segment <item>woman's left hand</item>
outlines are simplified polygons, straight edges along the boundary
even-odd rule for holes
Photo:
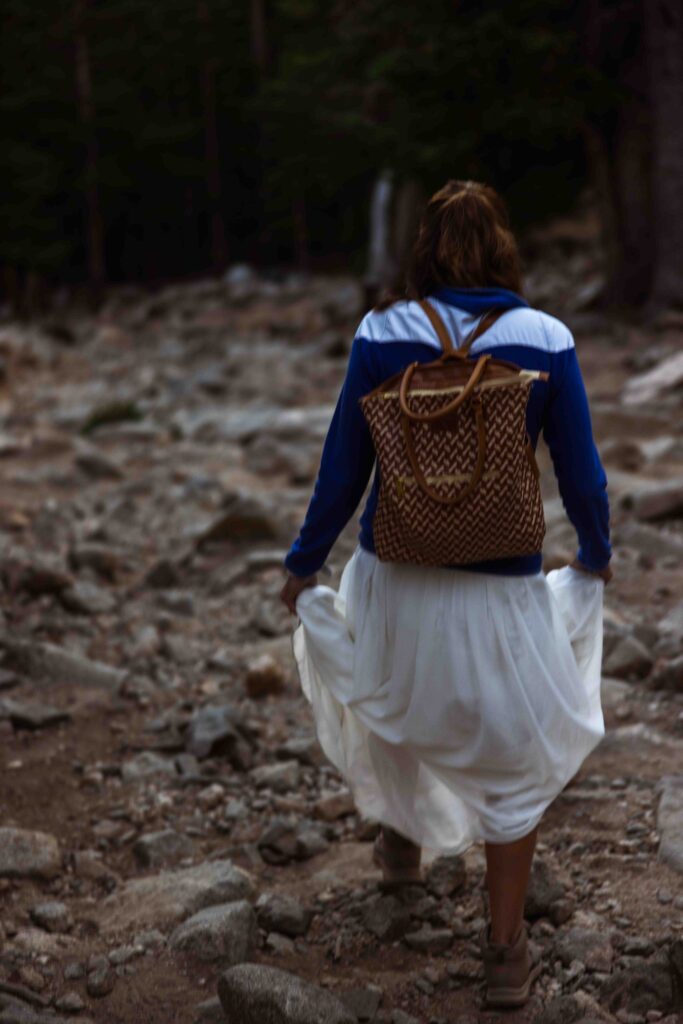
[[[603,580],[605,584],[608,584],[613,577],[613,572],[609,564],[602,569],[598,570],[592,570],[585,566],[576,557],[571,564],[571,568],[585,573],[585,574],[597,576]]]
[[[299,577],[289,574],[280,593],[280,598],[292,614],[296,614],[296,600],[298,596],[303,589],[317,585],[317,575],[313,575],[308,577]]]

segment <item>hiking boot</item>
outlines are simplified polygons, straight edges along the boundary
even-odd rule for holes
[[[403,885],[420,884],[422,880],[420,867],[421,853],[421,847],[394,830],[386,826],[382,826],[374,844],[372,858],[374,863],[382,869],[383,875],[383,882],[379,884],[382,889],[387,890]]]
[[[517,937],[511,944],[498,944],[489,942],[490,926],[485,927],[480,936],[480,945],[484,967],[486,987],[485,998],[488,1005],[514,1007],[522,1006],[528,1000],[532,983],[541,972],[542,964],[539,952],[528,945],[526,926],[523,924]]]

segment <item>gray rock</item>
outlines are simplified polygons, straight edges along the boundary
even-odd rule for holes
[[[176,770],[173,760],[162,756],[152,751],[142,751],[133,758],[122,764],[121,775],[124,782],[135,782],[158,775],[176,776]]]
[[[403,939],[409,947],[421,952],[432,953],[445,952],[452,944],[454,936],[452,931],[447,928],[434,928],[428,924],[423,924],[418,931],[406,933]]]
[[[111,458],[98,451],[94,450],[85,450],[75,456],[75,464],[85,475],[92,479],[120,479],[122,475],[121,467]]]
[[[67,610],[77,614],[92,615],[111,613],[116,607],[117,603],[114,595],[101,587],[85,581],[79,581],[69,588],[62,591],[60,595],[61,602]]]
[[[554,955],[560,959],[564,967],[569,967],[573,961],[578,960],[585,964],[589,970],[601,972],[610,971],[614,956],[614,951],[609,934],[584,928],[573,928],[555,938]]]
[[[356,809],[352,794],[348,789],[344,788],[337,791],[323,792],[314,805],[314,812],[317,817],[330,822],[354,813]]]
[[[312,912],[301,905],[298,900],[286,894],[278,893],[262,893],[255,906],[259,926],[268,931],[277,932],[292,937],[303,935],[307,932],[312,918]]]
[[[142,835],[133,846],[133,853],[138,863],[143,867],[157,867],[167,865],[192,854],[194,848],[191,839],[170,829]]]
[[[80,995],[74,991],[69,991],[60,996],[55,1002],[56,1008],[62,1012],[77,1013],[84,1009],[86,1004]]]
[[[9,828],[0,828],[0,876],[11,877],[37,876],[49,879],[55,877],[60,871],[62,864],[61,852],[56,838],[48,833]]]
[[[164,928],[175,924],[207,907],[239,900],[253,900],[256,894],[254,880],[249,874],[228,860],[201,863],[195,866],[128,881],[101,903],[101,929],[109,933],[117,933],[130,928],[142,929],[147,927]]]
[[[410,926],[411,915],[409,907],[403,904],[394,895],[382,895],[373,898],[368,904],[363,913],[362,920],[364,927],[382,941],[391,941],[403,937],[407,932]]]
[[[584,1018],[584,1011],[579,1001],[571,996],[556,996],[550,1000],[541,1013],[533,1018],[533,1024],[572,1024]]]
[[[77,544],[69,551],[69,563],[71,568],[75,570],[90,569],[105,579],[114,582],[122,568],[122,555],[102,545],[91,543]]]
[[[169,943],[172,949],[191,954],[204,961],[221,960],[230,965],[240,963],[248,959],[255,947],[258,935],[256,916],[250,904],[244,900],[209,907],[192,916],[177,928],[170,937]]]
[[[666,776],[661,782],[662,790],[657,811],[657,827],[660,837],[658,856],[659,860],[667,864],[679,873],[683,873],[683,775]]]
[[[239,770],[248,770],[252,763],[252,738],[240,714],[231,704],[206,705],[193,713],[185,734],[185,745],[188,752],[201,759],[211,756],[225,756],[233,766]]]
[[[86,990],[91,997],[97,998],[101,998],[110,994],[114,989],[116,982],[116,976],[113,970],[107,964],[97,968],[88,975],[86,982]]]
[[[55,901],[49,901],[38,904],[31,909],[30,914],[32,921],[40,927],[51,933],[60,933],[67,932],[73,925],[73,920],[67,906],[63,903]]]
[[[663,658],[658,660],[648,682],[648,686],[655,690],[679,692],[683,691],[683,653],[673,658]]]
[[[281,528],[280,523],[272,508],[254,495],[243,493],[236,493],[229,496],[225,503],[224,511],[202,532],[197,542],[199,547],[209,543],[229,540],[233,542],[256,541],[277,539]]]
[[[194,1012],[193,1024],[224,1024],[226,1019],[218,996],[196,1005]]]
[[[262,857],[267,863],[282,864],[294,859],[307,859],[327,849],[329,845],[319,829],[318,825],[305,819],[287,818],[277,816],[271,819],[257,841],[257,847]]]
[[[439,856],[430,864],[425,876],[425,884],[428,891],[439,897],[447,897],[461,890],[466,883],[466,870],[464,858],[457,855]]]
[[[643,679],[649,672],[653,663],[653,658],[649,650],[638,640],[633,636],[627,636],[619,640],[605,661],[603,668],[605,674],[619,678],[627,678]]]
[[[631,512],[639,521],[656,521],[671,518],[679,518],[683,512],[683,479],[674,479],[661,483],[649,484],[624,495],[622,499],[622,507]]]
[[[295,760],[257,766],[249,773],[257,788],[269,788],[276,792],[288,792],[298,788],[300,775],[299,763]]]
[[[241,964],[231,968],[219,977],[218,992],[228,1024],[356,1024],[356,1017],[331,993],[309,983],[288,972],[273,967],[253,964]]]
[[[3,638],[2,643],[5,648],[9,664],[23,673],[33,680],[44,685],[52,683],[68,683],[88,688],[102,689],[112,692],[116,692],[125,679],[125,673],[108,665],[93,661],[54,645],[22,640],[10,640]]]
[[[683,1003],[680,990],[678,996],[678,1007],[674,1003],[675,996],[671,965],[667,956],[663,953],[639,964],[631,964],[626,970],[616,970],[602,985],[600,991],[600,1000],[612,1014],[625,1011],[629,1013],[644,1015],[653,1009],[665,1013],[674,1009],[683,1009]]]
[[[280,759],[295,759],[304,765],[319,766],[324,763],[325,758],[317,738],[312,735],[308,737],[294,737],[284,742],[276,751],[276,756]]]
[[[339,998],[352,1014],[361,1022],[374,1020],[380,1005],[383,995],[383,990],[378,986],[373,984],[346,990],[338,994]]]
[[[158,595],[158,602],[161,607],[173,614],[192,618],[195,615],[196,607],[193,595],[190,592],[181,590],[166,590]]]
[[[537,857],[533,863],[525,902],[524,915],[530,920],[549,915],[553,904],[565,896],[565,886],[556,876],[548,864]]]
[[[36,730],[64,722],[69,721],[71,717],[69,713],[58,708],[39,702],[22,702],[3,697],[0,701],[0,719],[9,719],[16,729]]]

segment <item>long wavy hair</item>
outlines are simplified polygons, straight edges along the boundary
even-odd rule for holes
[[[423,214],[406,277],[405,287],[391,290],[383,295],[375,308],[380,310],[404,299],[422,299],[441,286],[460,287],[502,287],[521,294],[521,265],[517,244],[510,227],[509,216],[503,199],[491,186],[471,181],[450,180],[431,197]]]

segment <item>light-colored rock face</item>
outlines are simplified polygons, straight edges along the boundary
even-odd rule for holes
[[[233,965],[249,959],[255,947],[258,933],[256,916],[252,907],[247,901],[241,900],[206,908],[192,916],[175,929],[169,939],[171,948],[205,961],[220,961],[224,964]]]
[[[110,934],[149,927],[166,929],[207,907],[240,899],[254,900],[256,892],[254,881],[248,873],[227,861],[214,861],[175,871],[161,872],[150,877],[130,880],[103,902],[99,916],[102,929]]]
[[[61,870],[62,858],[58,840],[53,836],[45,833],[11,828],[0,828],[0,876],[11,877],[34,876],[48,879],[57,875]]]
[[[221,976],[218,987],[219,995],[228,1024],[309,1024],[356,1024],[357,1019],[334,995],[308,983],[294,975],[276,968],[252,964],[244,964],[231,968]]]

